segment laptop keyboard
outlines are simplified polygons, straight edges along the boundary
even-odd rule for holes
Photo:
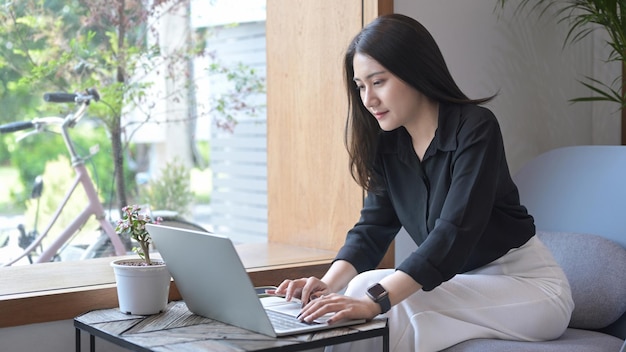
[[[307,323],[299,320],[292,316],[271,310],[265,310],[272,324],[276,330],[289,330],[289,329],[305,327],[312,325],[316,325],[320,324],[315,322],[311,323]]]

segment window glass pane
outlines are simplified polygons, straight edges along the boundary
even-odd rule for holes
[[[232,237],[235,242],[263,242],[267,240],[266,102],[265,91],[266,60],[265,49],[265,0],[190,0],[189,12],[181,6],[171,13],[160,13],[144,23],[129,30],[135,39],[142,38],[127,54],[136,64],[128,67],[126,85],[143,87],[126,95],[135,105],[125,105],[121,114],[127,177],[127,203],[148,205],[154,210],[172,210],[210,230]],[[44,201],[31,200],[27,210],[0,211],[0,265],[21,254],[28,245],[17,229],[17,224],[24,224],[30,243],[36,242],[35,221],[38,235],[44,231],[71,183],[74,174],[62,137],[54,134],[38,134],[36,138],[16,143],[12,135],[0,142],[0,177],[10,182],[9,190],[0,193],[1,204],[10,204],[14,192],[28,197],[34,173],[27,183],[18,179],[17,171],[26,165],[10,166],[10,160],[21,150],[46,150],[57,154],[41,154],[38,160],[28,160],[29,164],[38,163],[53,171],[47,172],[67,182],[59,186],[49,175],[44,177]],[[80,156],[91,155],[91,145],[100,145],[102,150],[88,161],[87,167],[106,209],[106,217],[114,224],[118,217],[117,209],[127,204],[115,205],[115,185],[108,127],[96,118],[94,111],[109,108],[102,101],[91,104],[86,116],[75,129],[75,140],[86,141],[80,148]],[[33,253],[33,262],[43,249],[59,246],[57,255],[53,252],[51,259],[61,261],[90,259],[83,254],[95,243],[103,239],[98,223],[92,216],[78,235],[58,241],[59,235],[83,209],[87,202],[80,185],[71,198],[72,205],[62,211],[57,223]],[[179,160],[190,174],[191,189],[195,194],[194,199],[183,204],[190,209],[156,205],[152,201],[175,187],[174,182],[165,182],[152,198],[146,196],[145,185],[164,174],[173,158]],[[84,58],[73,52],[70,59],[81,64],[67,70],[59,66],[58,73],[82,69],[84,75],[106,65],[97,58],[108,57],[114,62],[116,55],[104,55],[92,45],[81,50]],[[22,101],[10,91],[8,102],[23,106],[41,106],[63,116],[72,110],[71,104],[61,106],[43,102],[39,97],[50,88],[32,84],[33,103]],[[84,17],[87,4],[66,5],[61,12],[46,8],[46,16],[63,16],[77,20]],[[116,43],[106,34],[117,33],[103,21],[94,23],[94,41]],[[15,53],[9,27],[0,37],[5,58]],[[166,57],[176,47],[183,48],[192,60],[181,59],[169,67]],[[63,91],[78,91],[70,82],[84,89],[85,83],[71,77],[64,77],[65,86],[57,85]],[[98,87],[109,99],[115,90],[105,88],[116,80],[97,80]],[[59,42],[68,41],[87,34],[75,30],[57,36]],[[24,116],[23,120],[43,114],[42,110],[30,109],[27,114],[14,112],[10,116]],[[38,7],[24,7],[19,15],[31,18]],[[10,78],[11,87],[20,79],[19,72],[8,72],[16,76],[7,77],[5,65],[3,76]],[[62,65],[63,60],[47,58],[40,65]],[[189,49],[202,48],[198,55],[190,55]],[[46,194],[51,192],[59,193],[51,201]],[[30,264],[25,256],[18,264]],[[40,55],[48,55],[43,51],[31,51]],[[96,256],[115,255],[113,251]],[[115,77],[115,66],[108,67]],[[57,153],[66,158],[58,161]],[[1,124],[14,121],[1,119]],[[48,18],[40,14],[42,23]],[[19,49],[25,52],[34,48]]]
[[[266,68],[265,37],[265,1],[251,0],[217,1],[212,4],[202,3],[208,10],[200,11],[192,8],[194,26],[206,30],[206,46],[211,53],[210,57],[199,58],[194,62],[195,74],[198,79],[197,97],[199,108],[208,106],[203,102],[209,102],[207,115],[211,116],[209,129],[210,163],[212,180],[209,225],[213,231],[230,237],[237,242],[261,242],[267,239],[267,204],[266,101],[264,91]],[[237,87],[243,87],[242,91],[237,91]],[[220,107],[216,109],[216,101]],[[206,128],[199,124],[200,129]],[[249,10],[241,11],[244,7]]]

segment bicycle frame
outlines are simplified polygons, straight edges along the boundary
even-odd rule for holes
[[[88,220],[91,216],[95,215],[100,225],[111,241],[115,249],[116,255],[122,255],[126,254],[126,250],[121,240],[110,223],[106,218],[104,209],[99,199],[92,181],[82,160],[79,160],[73,164],[76,174],[74,181],[46,228],[20,256],[3,265],[9,266],[23,258],[37,247],[48,234],[51,228],[56,222],[76,188],[81,184],[85,192],[89,202],[83,210],[58,236],[37,258],[36,263],[49,262],[56,255],[59,250]]]
[[[59,217],[77,187],[81,185],[88,199],[88,203],[83,210],[54,240],[39,256],[35,262],[39,263],[51,261],[57,253],[88,220],[90,216],[95,216],[104,232],[110,240],[115,250],[116,255],[123,255],[128,253],[120,238],[116,233],[112,225],[106,218],[104,207],[100,201],[94,185],[85,165],[84,159],[77,155],[69,133],[69,128],[74,126],[86,111],[88,101],[83,101],[75,114],[70,114],[64,119],[56,117],[43,118],[34,120],[34,125],[39,131],[40,126],[51,124],[59,124],[62,120],[61,127],[61,132],[71,158],[72,166],[75,171],[76,175],[72,185],[67,192],[45,229],[19,256],[1,266],[10,266],[30,254],[43,240],[47,236]]]

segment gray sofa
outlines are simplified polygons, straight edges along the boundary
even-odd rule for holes
[[[626,253],[626,146],[577,146],[556,149],[541,155],[525,165],[515,177],[522,202],[535,218],[539,237],[546,244],[565,271],[571,285],[575,307],[569,327],[558,340],[539,342],[523,342],[488,339],[469,340],[446,349],[445,352],[483,352],[488,351],[509,352],[626,352]]]

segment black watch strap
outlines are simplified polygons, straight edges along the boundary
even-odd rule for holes
[[[381,309],[381,314],[383,314],[390,310],[391,306],[390,299],[389,301],[388,291],[385,290],[383,286],[378,283],[368,288],[367,293],[368,297],[380,305]]]

